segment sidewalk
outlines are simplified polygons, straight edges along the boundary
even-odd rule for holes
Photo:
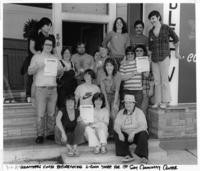
[[[17,140],[4,141],[4,164],[59,164],[63,163],[72,164],[122,164],[121,161],[122,157],[115,156],[114,142],[109,140],[108,149],[108,154],[100,154],[96,155],[92,153],[91,149],[85,144],[79,146],[80,157],[68,157],[66,154],[66,148],[58,145],[53,142],[49,141],[45,141],[45,143],[41,145],[35,144],[34,139],[29,139],[25,140]],[[197,149],[172,150],[164,150],[159,147],[159,141],[153,139],[149,139],[149,164],[153,164],[186,165],[197,165]],[[135,156],[136,160],[132,163],[128,164],[139,164],[139,157]]]

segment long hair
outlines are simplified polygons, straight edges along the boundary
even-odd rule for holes
[[[114,22],[113,27],[113,31],[116,32],[117,30],[116,26],[117,20],[121,20],[121,21],[123,25],[122,29],[122,33],[127,33],[128,32],[127,28],[127,24],[126,23],[123,19],[122,17],[117,17]]]
[[[98,92],[94,94],[92,98],[92,102],[94,107],[95,107],[95,102],[98,98],[99,99],[102,101],[102,105],[101,108],[104,108],[106,106],[105,103],[105,98],[103,94],[104,93],[100,93]]]
[[[108,71],[107,73],[106,67],[107,63],[111,63],[113,66],[113,71],[112,75],[114,76],[117,72],[117,66],[116,61],[112,58],[107,58],[104,63],[103,68],[106,75],[107,77],[108,75]]]

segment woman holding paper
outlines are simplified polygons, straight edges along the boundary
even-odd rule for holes
[[[159,107],[162,108],[166,108],[168,105],[171,99],[170,91],[170,87],[168,78],[168,74],[170,63],[170,48],[169,44],[170,40],[171,37],[175,48],[175,57],[178,59],[182,58],[181,57],[178,51],[179,41],[179,39],[174,30],[167,25],[162,23],[161,20],[161,16],[159,12],[154,10],[154,11],[150,12],[148,16],[148,18],[153,26],[153,27],[149,32],[149,50],[151,51],[152,67],[155,85],[155,104],[151,107],[155,108]]]
[[[95,93],[92,99],[92,100],[94,107],[94,122],[87,125],[85,129],[85,135],[88,141],[89,147],[93,147],[94,149],[94,153],[97,154],[101,152],[102,153],[106,153],[107,151],[106,147],[108,134],[108,133],[109,113],[107,108],[105,106],[105,98],[103,94],[101,93]]]
[[[143,96],[142,89],[143,91],[142,82],[142,74],[137,72],[136,61],[135,59],[136,57],[134,50],[134,47],[130,46],[126,48],[126,59],[124,62],[120,67],[121,78],[124,82],[122,93],[123,95],[121,96],[124,96],[124,94],[130,94],[134,95],[137,103],[136,105],[140,108],[142,103]]]
[[[76,88],[75,92],[76,108],[83,109],[81,108],[85,105],[93,106],[92,102],[92,98],[95,93],[100,92],[100,90],[98,86],[94,84],[93,83],[93,82],[95,78],[95,74],[93,70],[89,69],[86,69],[84,73],[84,78],[85,82],[80,85]],[[80,140],[78,144],[84,143],[85,141],[84,133],[85,131],[85,126],[84,119],[81,119],[77,124],[76,130],[75,131],[79,132],[79,134]],[[81,116],[81,113],[80,114]]]
[[[151,72],[143,72],[142,74],[142,78],[143,94],[143,99],[142,101],[141,108],[146,116],[147,116],[147,110],[149,103],[149,99],[153,94],[153,90],[154,84],[152,84],[153,77]],[[147,50],[145,46],[143,45],[136,45],[134,50],[136,54],[136,57],[140,57],[147,56]]]
[[[57,96],[57,86],[56,79],[57,75],[63,74],[62,73],[62,69],[61,65],[56,57],[51,54],[51,52],[53,48],[53,41],[50,37],[46,37],[42,43],[42,52],[39,54],[35,54],[32,59],[30,65],[28,69],[29,74],[34,76],[35,80],[36,91],[35,96],[36,101],[37,121],[37,134],[36,143],[43,143],[45,134],[45,128],[47,128],[46,138],[49,139],[53,140],[54,138],[54,129],[55,117],[54,119]],[[45,123],[45,118],[47,118],[46,122]]]

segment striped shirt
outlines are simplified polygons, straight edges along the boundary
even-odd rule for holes
[[[142,77],[141,73],[136,73],[135,76],[129,79],[124,81],[124,89],[129,90],[140,90],[144,89],[142,87]],[[132,61],[127,61],[120,66],[120,72],[122,76],[126,75],[127,74],[131,74],[131,73],[136,71],[137,70],[136,65],[136,61],[134,60]]]

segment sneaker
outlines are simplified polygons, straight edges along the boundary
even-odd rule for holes
[[[35,141],[37,144],[42,144],[44,141],[44,137],[42,136],[38,136]]]
[[[97,154],[100,153],[100,148],[101,147],[97,146],[95,147],[93,152],[95,153],[93,154]]]
[[[122,162],[125,163],[131,162],[135,160],[135,158],[129,155],[128,155],[123,158],[125,159],[122,159]]]
[[[142,157],[140,161],[140,164],[148,164],[148,159],[144,157]]]
[[[27,97],[26,99],[27,103],[31,103],[31,97]]]
[[[76,147],[73,151],[75,157],[76,155],[76,157],[80,156],[80,154],[78,150],[77,149]]]
[[[101,148],[101,153],[103,154],[107,153],[107,149],[105,145],[102,145]]]
[[[161,103],[160,106],[161,109],[166,109],[168,107],[168,103]]]
[[[159,104],[157,103],[151,106],[153,108],[158,108],[159,106]]]
[[[47,138],[45,139],[50,140],[55,140],[55,139],[54,135],[49,135],[45,137]]]

